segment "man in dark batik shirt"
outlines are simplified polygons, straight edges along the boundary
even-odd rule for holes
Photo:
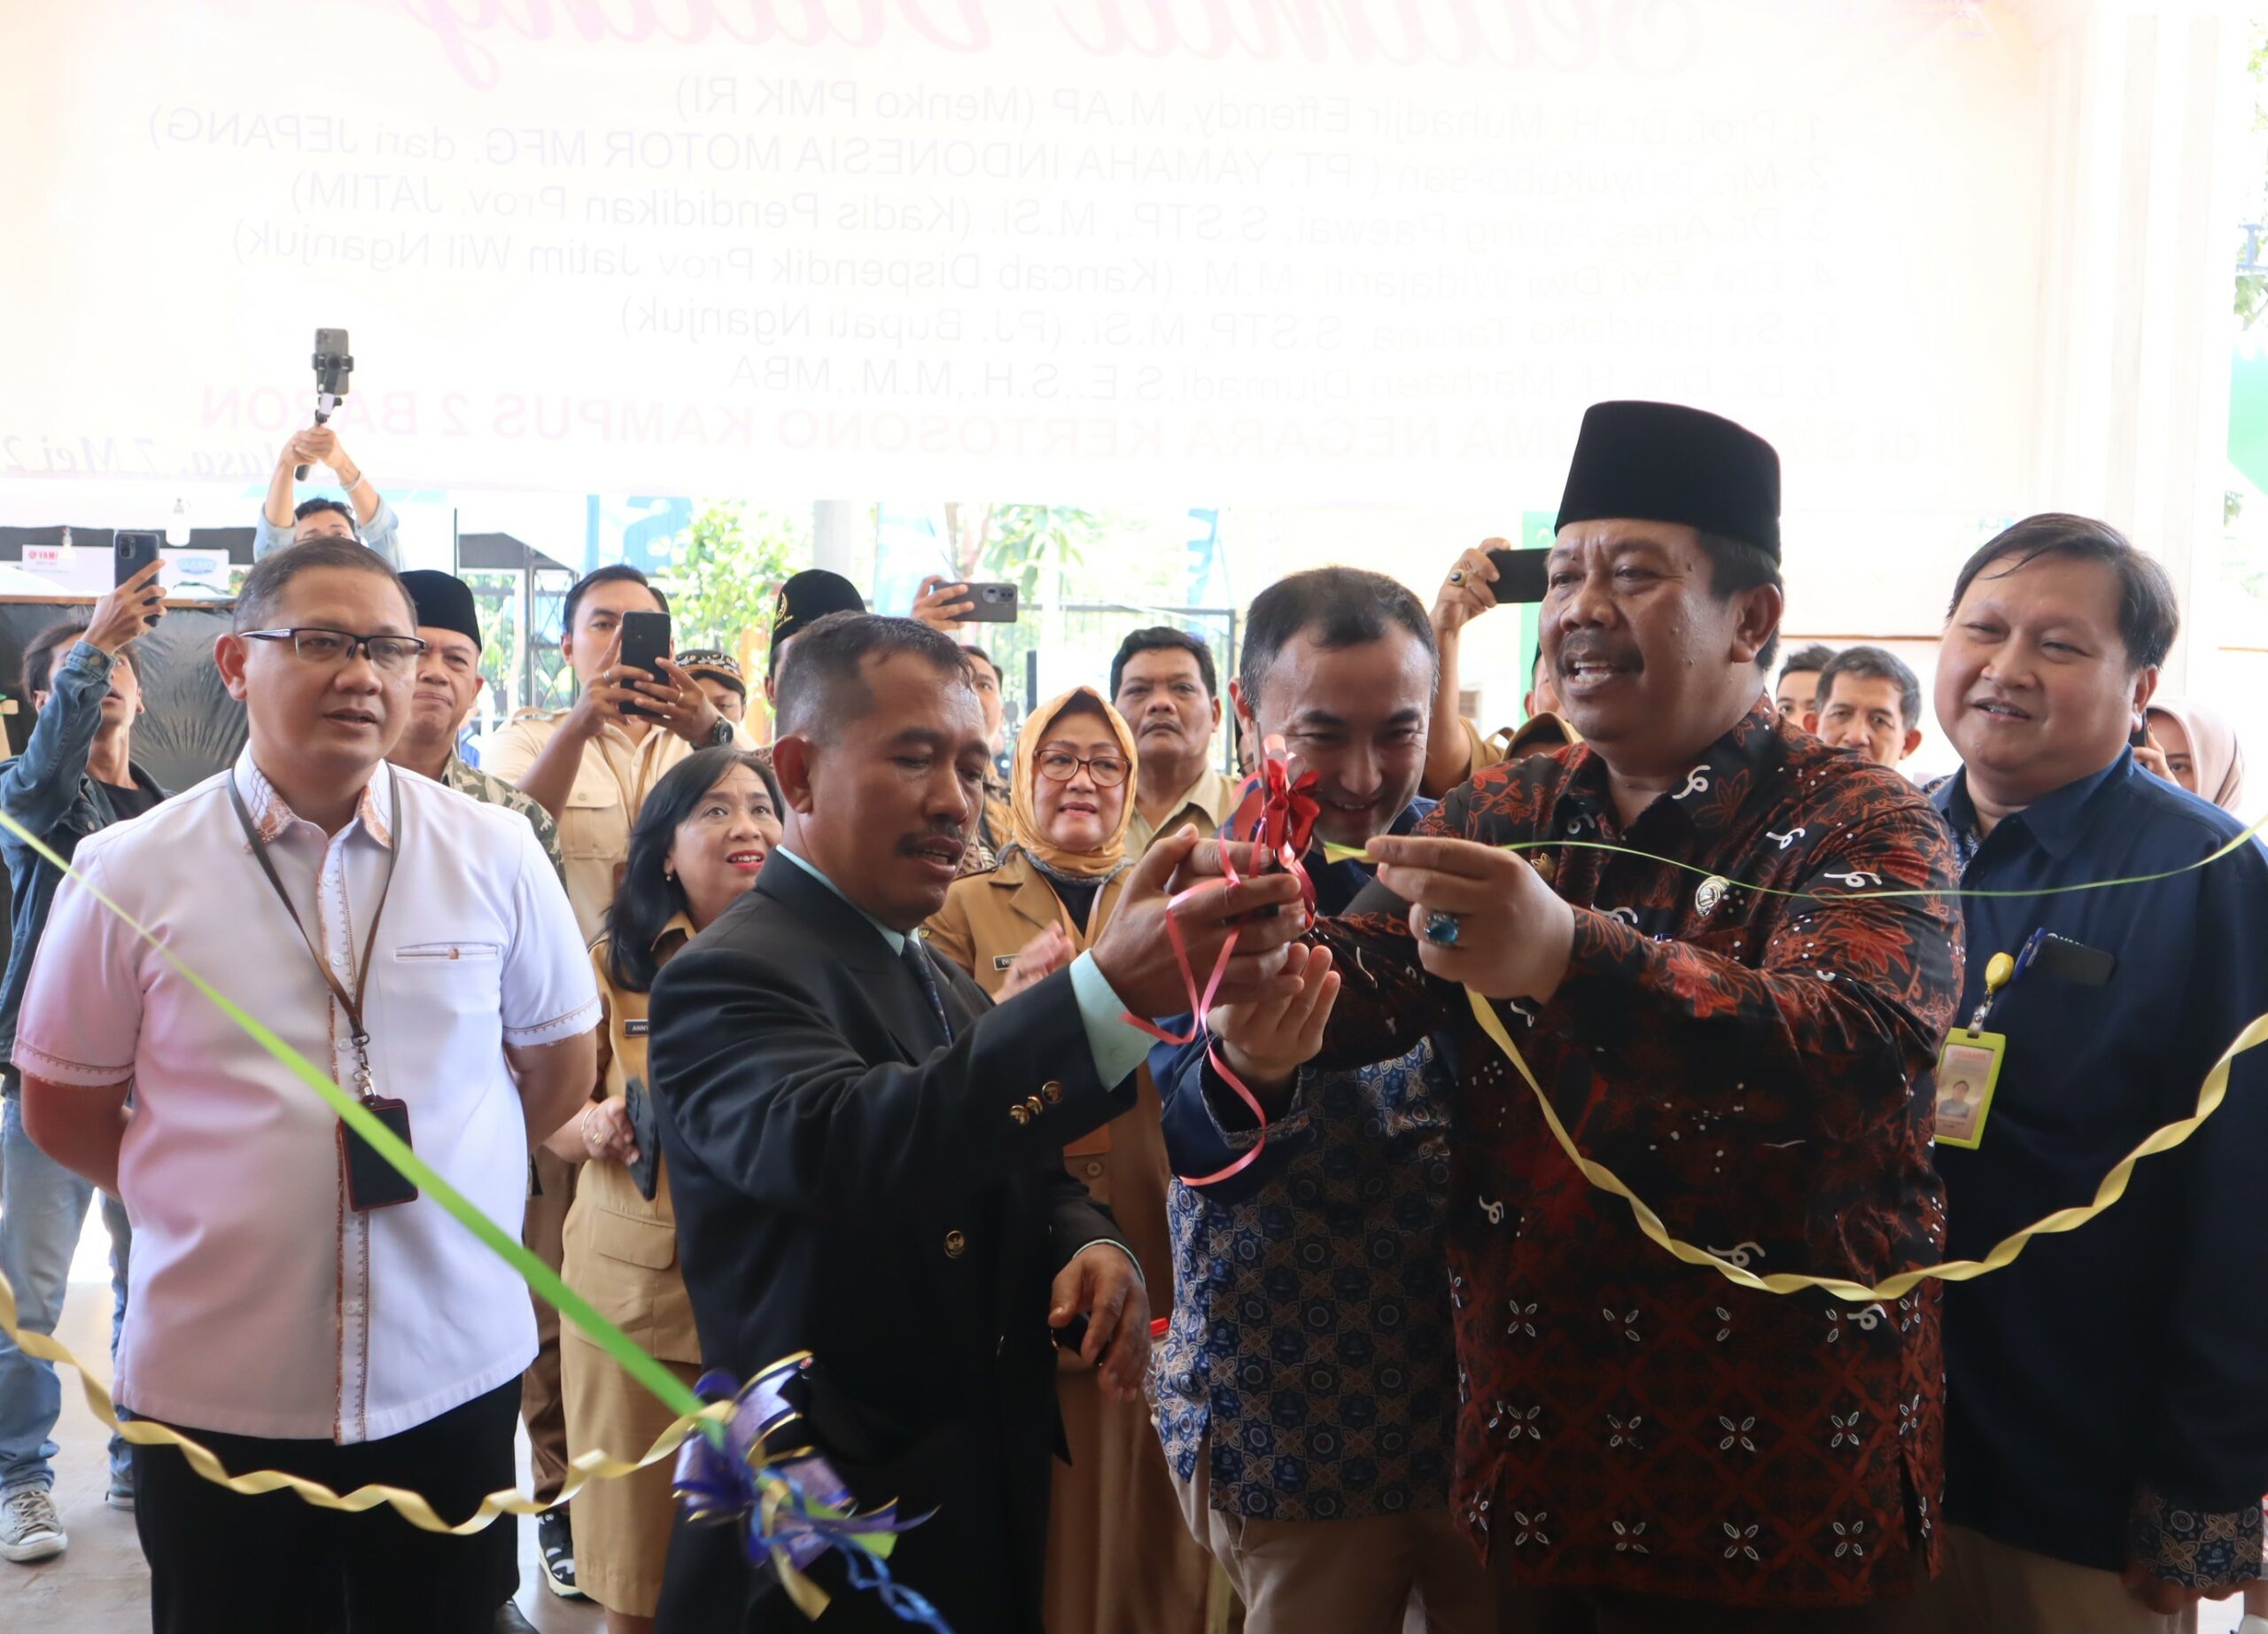
[[[1465,985],[1501,1000],[1496,1009],[1580,1145],[1660,1210],[1671,1233],[1756,1270],[1828,1273],[1868,1283],[1939,1257],[1945,1221],[1930,1152],[1930,1071],[1952,1014],[1960,969],[1953,855],[1943,828],[1912,784],[1781,722],[1763,689],[1780,619],[1776,456],[1760,439],[1716,416],[1659,404],[1599,404],[1587,415],[1554,544],[1541,631],[1552,676],[1583,743],[1482,772],[1408,837],[1373,840],[1379,884],[1320,930],[1344,982],[1319,1062],[1325,1067],[1394,1055],[1433,1029],[1458,1034],[1464,1066],[1448,1231],[1462,1396],[1454,1508],[1496,1573],[1503,1627],[1526,1633],[1867,1629],[1874,1600],[1912,1591],[1934,1560],[1943,1467],[1938,1288],[1850,1308],[1815,1292],[1777,1297],[1679,1262],[1642,1236],[1624,1202],[1589,1186],[1555,1144],[1528,1089],[1472,1021]],[[1680,860],[1689,869],[1564,843],[1518,854],[1495,848],[1531,840],[1608,842]],[[1877,887],[1948,893],[1837,900]]]

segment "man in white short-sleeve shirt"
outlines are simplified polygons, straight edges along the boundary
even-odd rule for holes
[[[208,1443],[232,1471],[282,1467],[337,1488],[382,1481],[423,1492],[451,1522],[468,1516],[484,1491],[511,1485],[519,1375],[535,1352],[534,1320],[517,1276],[428,1196],[389,1204],[384,1166],[343,1162],[339,1118],[95,896],[105,895],[350,1092],[403,1103],[414,1151],[509,1233],[518,1231],[529,1148],[585,1101],[595,1075],[596,992],[571,907],[528,822],[383,763],[408,716],[418,643],[414,606],[389,564],[348,541],[292,545],[255,565],[215,658],[231,694],[247,703],[251,743],[236,765],[137,823],[89,836],[58,896],[25,1000],[15,1047],[27,1130],[48,1155],[120,1196],[137,1233],[115,1390],[122,1404]],[[509,1526],[462,1539],[415,1531],[386,1512],[338,1515],[284,1498],[241,1498],[195,1476],[175,1449],[136,1447],[137,1524],[150,1564],[158,1634],[328,1627],[343,1602],[351,1630],[485,1630],[516,1581]]]

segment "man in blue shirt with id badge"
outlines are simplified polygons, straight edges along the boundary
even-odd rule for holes
[[[1965,767],[1934,792],[1962,861],[1969,975],[1938,1074],[1937,1161],[1948,1193],[1949,1258],[1982,1257],[1999,1240],[2061,1209],[2089,1203],[2108,1171],[2153,1131],[2194,1112],[2202,1083],[2223,1050],[2268,1002],[2268,855],[2226,813],[2135,765],[2129,744],[2177,628],[2174,594],[2158,565],[2103,523],[2047,514],[2016,524],[1973,555],[1957,581],[1937,677],[1937,712]],[[2262,1573],[2262,1495],[2268,1488],[2268,1215],[2259,1177],[2268,1166],[2268,1051],[2237,1057],[2224,1105],[2183,1146],[2140,1162],[2124,1198],[2073,1233],[2038,1237],[2008,1266],[1947,1289],[1945,1327],[1948,1404],[1946,1568],[1900,1625],[1937,1634],[2069,1634],[2173,1630],[2199,1599],[2224,1599]],[[2071,891],[2071,884],[2155,876],[2144,882]]]

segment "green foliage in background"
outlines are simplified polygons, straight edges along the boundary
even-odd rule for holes
[[[751,513],[741,501],[712,502],[697,511],[688,529],[672,543],[664,585],[671,599],[674,642],[680,650],[709,646],[740,655],[748,642],[768,631],[779,588],[787,578],[812,563],[812,543],[809,515],[798,517],[759,510]]]
[[[1028,600],[1059,594],[1057,587],[1076,581],[1088,568],[1090,549],[1103,535],[1103,520],[1093,513],[1080,509],[1010,503],[993,508],[990,537],[975,569],[977,578],[1016,582],[1021,597]]]

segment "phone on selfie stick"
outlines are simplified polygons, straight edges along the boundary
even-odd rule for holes
[[[163,535],[156,531],[119,530],[114,536],[114,587],[125,584],[136,574],[159,561]],[[145,626],[154,626],[159,618],[151,613],[144,618]]]
[[[315,419],[315,425],[324,424],[346,396],[353,360],[350,354],[346,330],[321,328],[316,331],[313,362],[316,378],[317,401]],[[295,466],[294,480],[306,481],[311,469],[307,463]]]
[[[666,612],[633,610],[621,614],[619,662],[622,666],[643,670],[653,681],[664,679],[658,662],[671,656],[671,619]],[[625,715],[651,716],[654,711],[626,701],[621,707]]]

